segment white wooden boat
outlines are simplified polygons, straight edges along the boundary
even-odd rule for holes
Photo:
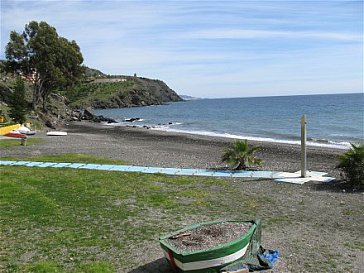
[[[169,243],[169,238],[180,236],[189,235],[192,230],[196,228],[217,224],[223,223],[225,222],[215,221],[213,222],[199,223],[160,237],[160,245],[166,257],[174,271],[180,273],[219,273],[221,268],[243,257],[248,250],[251,239],[257,228],[256,222],[252,221],[227,221],[224,223],[251,223],[251,226],[246,233],[242,235],[237,239],[208,249],[189,251],[183,251],[179,250]]]
[[[47,132],[46,135],[49,136],[67,136],[67,132],[61,131],[49,131],[51,132]]]

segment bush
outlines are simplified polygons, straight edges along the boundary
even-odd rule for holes
[[[23,80],[19,78],[18,78],[15,84],[14,91],[12,95],[11,96],[9,103],[10,111],[9,115],[13,120],[14,121],[21,124],[25,122],[26,120],[25,116],[27,109],[27,103],[25,97],[25,85]]]
[[[226,148],[223,155],[222,156],[222,162],[227,162],[230,168],[235,170],[242,169],[246,169],[251,166],[254,165],[261,165],[262,161],[254,156],[254,153],[261,147],[249,147],[248,141],[246,140],[242,140],[244,141],[236,141],[229,146],[231,147]]]
[[[341,170],[344,174],[341,174],[344,178],[347,181],[353,186],[360,186],[358,187],[364,186],[364,145],[362,144],[357,146],[351,143],[352,148],[348,151],[340,155],[339,154],[340,163],[336,167]]]

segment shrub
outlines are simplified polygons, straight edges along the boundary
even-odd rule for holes
[[[254,156],[254,153],[261,147],[249,147],[248,141],[246,140],[242,140],[244,141],[236,141],[229,146],[231,147],[226,148],[223,155],[222,156],[222,162],[227,162],[230,168],[235,170],[242,169],[246,169],[251,166],[254,165],[261,165],[262,161]]]
[[[27,109],[27,103],[25,97],[25,87],[24,82],[22,79],[18,78],[15,85],[13,94],[12,95],[9,103],[10,111],[9,115],[14,121],[23,124],[26,120],[25,116]]]
[[[341,170],[346,181],[348,181],[351,185],[356,186],[360,186],[358,187],[364,186],[364,144],[358,145],[351,144],[351,149],[343,154],[339,155],[340,163],[336,167]]]

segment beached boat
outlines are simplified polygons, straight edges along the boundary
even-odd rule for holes
[[[4,135],[11,132],[11,131],[16,130],[22,126],[19,124],[14,124],[16,125],[12,125],[1,127],[0,128],[0,135]]]
[[[26,137],[26,134],[24,134],[16,130],[14,130],[10,131],[11,132],[5,134],[4,136],[8,137],[19,138]]]
[[[175,272],[214,273],[218,273],[220,269],[242,258],[247,252],[252,237],[257,227],[256,223],[253,221],[228,221],[224,222],[210,222],[193,225],[164,236],[160,238],[160,244],[163,251],[171,266]],[[171,242],[171,238],[177,238],[187,236],[196,229],[218,224],[226,224],[224,223],[249,224],[247,230],[236,238],[232,240],[207,249],[195,250],[182,250],[177,247]],[[193,242],[187,243],[185,241],[184,245],[193,244]]]
[[[49,131],[51,132],[47,132],[46,135],[49,136],[67,136],[67,132],[61,131]]]
[[[27,127],[25,126],[22,126],[16,130],[23,134],[30,135],[35,135],[36,132],[31,130]]]

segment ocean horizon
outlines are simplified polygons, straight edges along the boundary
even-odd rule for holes
[[[364,142],[364,93],[359,93],[345,94],[300,95],[286,96],[254,97],[230,98],[215,98],[191,100],[164,104],[165,105],[95,110],[96,114],[106,116],[115,119],[118,123],[111,126],[131,126],[143,127],[155,130],[228,138],[294,144],[300,144],[300,118],[305,114],[307,118],[307,126],[308,146],[314,146],[345,149],[350,148],[350,143],[358,144]],[[129,121],[135,119],[133,123]]]

